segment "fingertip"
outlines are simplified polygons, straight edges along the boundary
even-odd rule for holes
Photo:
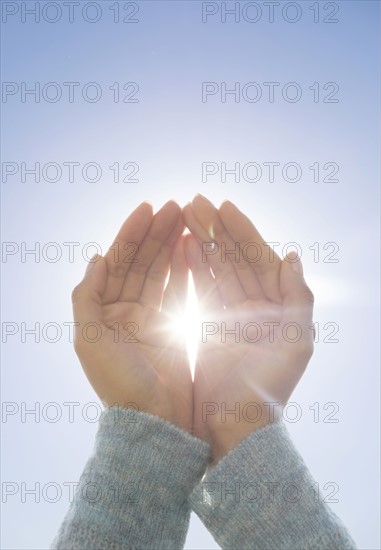
[[[230,206],[234,206],[232,202],[228,199],[224,199],[221,204],[219,208],[222,209],[220,208],[225,208]]]
[[[139,206],[140,207],[144,205],[149,205],[147,206],[151,207],[153,206],[151,201],[150,201],[147,199],[143,201]]]
[[[292,252],[288,252],[284,259],[289,265],[288,267],[290,267],[293,272],[303,276],[303,268],[302,264],[301,259],[296,251],[290,251]]]
[[[232,222],[232,217],[239,215],[241,216],[245,216],[238,208],[234,203],[227,199],[225,199],[221,204],[218,210],[221,220],[226,221],[226,220]]]
[[[291,303],[310,307],[314,301],[314,297],[312,292],[305,280],[302,266],[300,258],[294,251],[286,255],[282,262],[281,269],[280,285],[281,289],[281,294],[283,298]],[[297,257],[299,259],[295,261]]]
[[[135,211],[145,211],[153,213],[153,206],[151,202],[147,200],[145,200],[137,207]]]
[[[190,221],[193,213],[192,210],[192,204],[193,203],[189,202],[183,207],[182,214],[185,225],[189,228]]]
[[[85,276],[89,275],[92,271],[93,272],[96,265],[102,258],[102,256],[96,253],[96,254],[93,255],[88,262],[88,264],[85,271]]]
[[[205,196],[200,193],[196,193],[196,194],[193,199],[194,200],[208,200]]]
[[[181,208],[178,203],[174,199],[170,199],[163,205],[162,209],[169,209],[175,212],[175,211],[180,212],[181,210]]]
[[[208,205],[214,207],[213,203],[203,195],[199,193],[195,195],[195,196],[193,199],[192,204],[201,204]]]

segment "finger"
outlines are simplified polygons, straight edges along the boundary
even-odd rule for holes
[[[184,244],[184,237],[182,236],[177,239],[172,251],[170,266],[170,276],[164,294],[162,309],[170,313],[177,313],[181,314],[185,310],[187,297],[188,283],[189,270],[185,255]]]
[[[222,222],[235,242],[239,242],[243,254],[254,270],[265,295],[274,302],[282,303],[280,291],[280,275],[281,261],[278,255],[267,246],[263,238],[247,216],[244,215],[234,204],[229,201],[224,201],[220,207],[219,212]]]
[[[265,297],[263,291],[255,273],[250,264],[244,257],[240,248],[240,244],[232,239],[221,220],[219,212],[211,202],[201,195],[197,195],[192,202],[193,211],[197,220],[204,229],[208,229],[218,246],[218,254],[223,262],[227,261],[231,262],[243,290],[248,298],[255,300],[259,300]]]
[[[283,328],[287,322],[291,328],[287,338],[287,342],[291,341],[300,334],[298,341],[298,350],[300,350],[300,346],[304,344],[307,353],[312,352],[313,346],[313,311],[314,297],[304,278],[302,265],[300,259],[295,253],[289,253],[282,262],[281,271],[280,286],[283,299]]]
[[[189,204],[184,207],[183,212],[184,221],[192,233],[197,239],[201,245],[197,250],[193,248],[194,252],[199,254],[199,262],[197,259],[197,264],[202,263],[208,264],[212,269],[219,292],[225,305],[229,306],[235,304],[245,301],[247,297],[241,285],[231,262],[227,261],[223,262],[217,246],[213,249],[211,245],[214,241],[209,235],[207,230],[199,223],[195,215],[192,205]]]
[[[137,302],[139,298],[149,269],[163,245],[169,240],[173,232],[178,225],[181,218],[181,208],[173,201],[168,201],[155,215],[149,229],[144,239],[136,256],[136,262],[132,263],[125,278],[119,298],[122,301]]]
[[[165,284],[170,266],[171,257],[174,245],[182,233],[184,229],[182,218],[179,217],[176,226],[169,235],[167,239],[162,245],[155,258],[149,268],[138,300],[140,304],[147,306],[153,309],[160,310],[164,292]]]
[[[104,296],[104,303],[111,303],[117,301],[120,295],[126,275],[132,266],[137,252],[149,229],[153,216],[152,205],[147,202],[144,202],[134,210],[123,224],[118,233],[112,245],[109,249],[105,256],[108,276]]]
[[[102,311],[103,295],[106,284],[107,276],[107,266],[105,258],[97,255],[89,263],[83,280],[75,287],[72,293],[72,302],[74,318],[75,323],[78,323],[76,330],[76,343],[78,343],[78,336],[82,334],[86,334],[86,326],[97,330],[97,325],[101,330],[103,326]]]
[[[200,310],[206,312],[215,312],[223,310],[223,302],[220,296],[216,281],[212,274],[208,263],[202,261],[201,250],[201,246],[200,245],[193,235],[186,235],[184,245],[185,254],[188,265],[191,270],[197,296],[200,303]]]

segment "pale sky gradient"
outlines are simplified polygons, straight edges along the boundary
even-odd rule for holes
[[[202,1],[139,1],[136,23],[113,23],[112,2],[97,2],[103,8],[99,22],[91,24],[76,16],[73,24],[63,15],[61,21],[34,23],[30,15],[21,21],[21,3],[10,2],[20,10],[2,24],[2,81],[23,86],[56,82],[64,96],[56,104],[15,93],[2,103],[2,240],[20,251],[2,258],[2,322],[16,322],[19,332],[7,339],[2,352],[2,400],[18,407],[57,402],[64,413],[58,423],[36,422],[30,414],[24,423],[20,412],[2,419],[2,480],[18,484],[20,491],[3,502],[2,548],[12,549],[47,549],[69,505],[64,483],[77,481],[93,446],[96,423],[85,422],[80,412],[88,402],[99,402],[81,370],[63,323],[72,320],[70,294],[87,265],[81,253],[86,243],[96,242],[105,252],[122,221],[142,200],[149,199],[157,209],[171,197],[184,204],[200,191],[217,204],[228,197],[252,218],[268,242],[300,244],[306,277],[316,296],[315,321],[319,323],[322,341],[330,332],[329,322],[339,325],[338,343],[318,342],[308,369],[291,399],[302,407],[302,419],[288,428],[319,486],[332,482],[339,486],[338,501],[330,505],[348,527],[359,548],[379,549],[379,289],[380,13],[378,1],[339,1],[338,23],[313,23],[312,1],[296,2],[303,13],[299,22],[289,23],[279,16],[269,24],[262,1],[263,17],[255,24],[230,18],[222,24],[220,11],[202,23]],[[229,96],[224,104],[217,93],[204,104],[201,99],[202,82],[226,83],[227,88],[256,81],[264,92],[256,104]],[[224,184],[218,174],[202,182],[202,166],[206,162],[230,167],[255,162],[263,168],[263,178],[254,183],[229,176]],[[21,164],[30,167],[36,163],[81,163],[74,182],[70,182],[64,169],[61,181],[36,181],[29,175],[22,183]],[[22,343],[21,324],[30,329],[36,323],[56,322],[64,329],[61,341],[36,343],[30,335]],[[21,502],[21,483],[28,487],[54,482],[63,488],[62,497],[54,504],[28,496]],[[196,517],[192,516],[186,549],[211,549],[219,547]],[[302,170],[300,182],[286,182],[278,170],[274,183],[268,180],[265,162],[298,163]],[[63,257],[55,263],[46,261],[46,248],[38,263],[30,254],[22,260],[21,249],[58,242]],[[124,163],[138,164],[137,182],[113,182],[114,173],[108,168],[116,163],[123,167]],[[121,89],[126,82],[138,83],[137,103],[113,102],[116,81]],[[322,178],[331,171],[327,163],[339,164],[338,182],[314,182],[311,166],[318,162]],[[302,99],[295,103],[284,101],[279,90],[292,81],[302,87]],[[81,99],[84,84],[95,81],[102,90],[102,99],[94,104]],[[86,163],[96,163],[102,168],[102,178],[93,184],[79,175]],[[325,403],[338,403],[337,423],[323,423]],[[337,104],[321,101],[332,89],[323,90],[328,81],[338,83]],[[65,82],[79,82],[73,104],[67,100]],[[279,82],[273,104],[266,99],[266,82]],[[78,402],[74,422],[70,423],[65,402]],[[323,262],[334,248],[323,249],[327,242],[339,248],[332,263]],[[309,408],[318,402],[322,417],[316,424]],[[76,243],[74,262],[69,262],[67,243]],[[319,83],[320,99],[315,104],[310,86]],[[320,2],[322,18],[330,12],[326,2]],[[14,166],[19,172],[4,179],[4,172]],[[319,246],[318,262],[310,248]]]

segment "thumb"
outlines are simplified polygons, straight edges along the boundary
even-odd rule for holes
[[[282,262],[280,277],[280,289],[283,302],[283,320],[284,324],[289,323],[295,324],[296,330],[300,330],[300,340],[309,346],[313,346],[313,311],[314,297],[304,278],[302,263],[299,257],[294,253],[289,253]]]
[[[102,298],[107,276],[107,269],[104,256],[95,255],[90,261],[88,265],[83,279],[74,289],[72,293],[72,300],[74,319],[82,327],[88,323],[96,323],[100,324],[102,320]]]

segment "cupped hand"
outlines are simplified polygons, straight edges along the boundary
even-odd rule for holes
[[[226,200],[218,210],[205,197],[197,196],[183,211],[185,222],[191,232],[186,238],[185,247],[186,257],[193,276],[196,291],[200,304],[202,320],[201,335],[194,377],[194,434],[212,444],[214,462],[238,444],[254,430],[274,421],[280,406],[285,405],[304,371],[313,352],[312,312],[313,308],[313,296],[304,279],[300,260],[292,253],[282,261],[269,248],[250,220],[231,203]]]
[[[77,324],[75,332],[75,349],[85,372],[90,382],[105,406],[129,407],[161,417],[188,431],[192,431],[192,380],[184,341],[171,325],[173,315],[184,310],[187,292],[188,270],[181,236],[184,228],[180,207],[170,200],[154,217],[150,203],[143,203],[130,215],[121,228],[113,244],[104,257],[97,256],[89,265],[83,280],[74,290],[72,296],[74,319]],[[170,276],[166,287],[165,283],[170,269]]]

